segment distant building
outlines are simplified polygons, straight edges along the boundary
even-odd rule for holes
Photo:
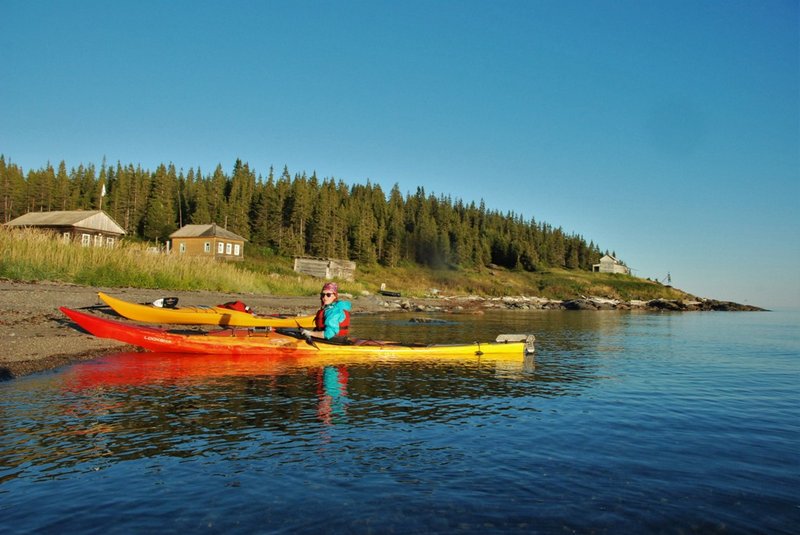
[[[294,271],[305,274],[321,278],[328,279],[336,278],[348,281],[353,281],[356,267],[356,263],[351,261],[338,259],[306,257],[296,257],[294,260]]]
[[[11,228],[35,228],[54,233],[59,236],[66,242],[77,242],[86,247],[113,247],[125,234],[124,229],[118,224],[105,212],[101,210],[76,210],[68,211],[30,212],[8,222],[4,225]]]
[[[631,275],[631,270],[621,262],[611,255],[606,254],[600,259],[599,263],[593,265],[593,272],[608,273],[617,273]]]
[[[244,243],[246,239],[215,224],[209,224],[203,225],[191,224],[184,226],[170,235],[172,253],[190,256],[204,256],[227,260],[244,260]]]

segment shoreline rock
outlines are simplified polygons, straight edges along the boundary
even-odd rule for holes
[[[688,300],[668,300],[662,299],[625,301],[595,297],[584,297],[562,300],[526,296],[487,298],[476,296],[466,296],[464,297],[432,297],[420,299],[407,298],[397,299],[382,299],[380,304],[384,309],[420,312],[439,312],[472,311],[480,309],[601,311],[610,310],[638,310],[654,312],[669,311],[691,312],[696,311],[769,311],[759,307],[732,302],[708,299]]]

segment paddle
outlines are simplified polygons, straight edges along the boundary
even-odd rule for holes
[[[310,336],[306,337],[305,338],[306,342],[313,346],[314,347],[318,350],[320,350],[320,349]],[[302,334],[303,329],[299,322],[300,321],[295,320],[297,326],[301,333]]]
[[[83,307],[79,307],[78,310],[95,310],[103,308],[109,308],[109,306],[105,304],[100,304],[96,305],[92,305]]]

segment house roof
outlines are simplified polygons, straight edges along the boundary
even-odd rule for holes
[[[246,239],[232,232],[213,224],[200,225],[196,224],[189,224],[182,227],[176,231],[169,235],[170,238],[214,237],[233,240],[247,241]]]
[[[607,259],[611,260],[615,263],[622,263],[612,255],[608,254],[606,254],[600,259],[602,260]]]
[[[126,233],[124,229],[113,220],[108,214],[101,210],[76,210],[69,211],[29,212],[6,223],[7,226],[32,227],[70,227],[92,229],[122,235]]]

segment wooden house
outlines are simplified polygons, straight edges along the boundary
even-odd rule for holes
[[[59,236],[66,242],[77,242],[86,247],[113,247],[125,234],[125,230],[118,224],[105,212],[101,210],[77,210],[71,211],[30,212],[5,223],[4,225],[11,228],[35,228],[54,233]]]
[[[190,224],[184,226],[170,235],[171,245],[170,249],[173,254],[192,256],[205,256],[227,260],[244,260],[244,243],[246,239],[215,224]]]
[[[617,273],[631,275],[631,270],[620,261],[613,256],[606,254],[600,259],[599,263],[593,265],[593,272],[608,273]]]
[[[356,263],[351,261],[338,259],[306,257],[296,257],[294,260],[294,271],[329,280],[335,278],[348,281],[353,281],[355,275]]]

